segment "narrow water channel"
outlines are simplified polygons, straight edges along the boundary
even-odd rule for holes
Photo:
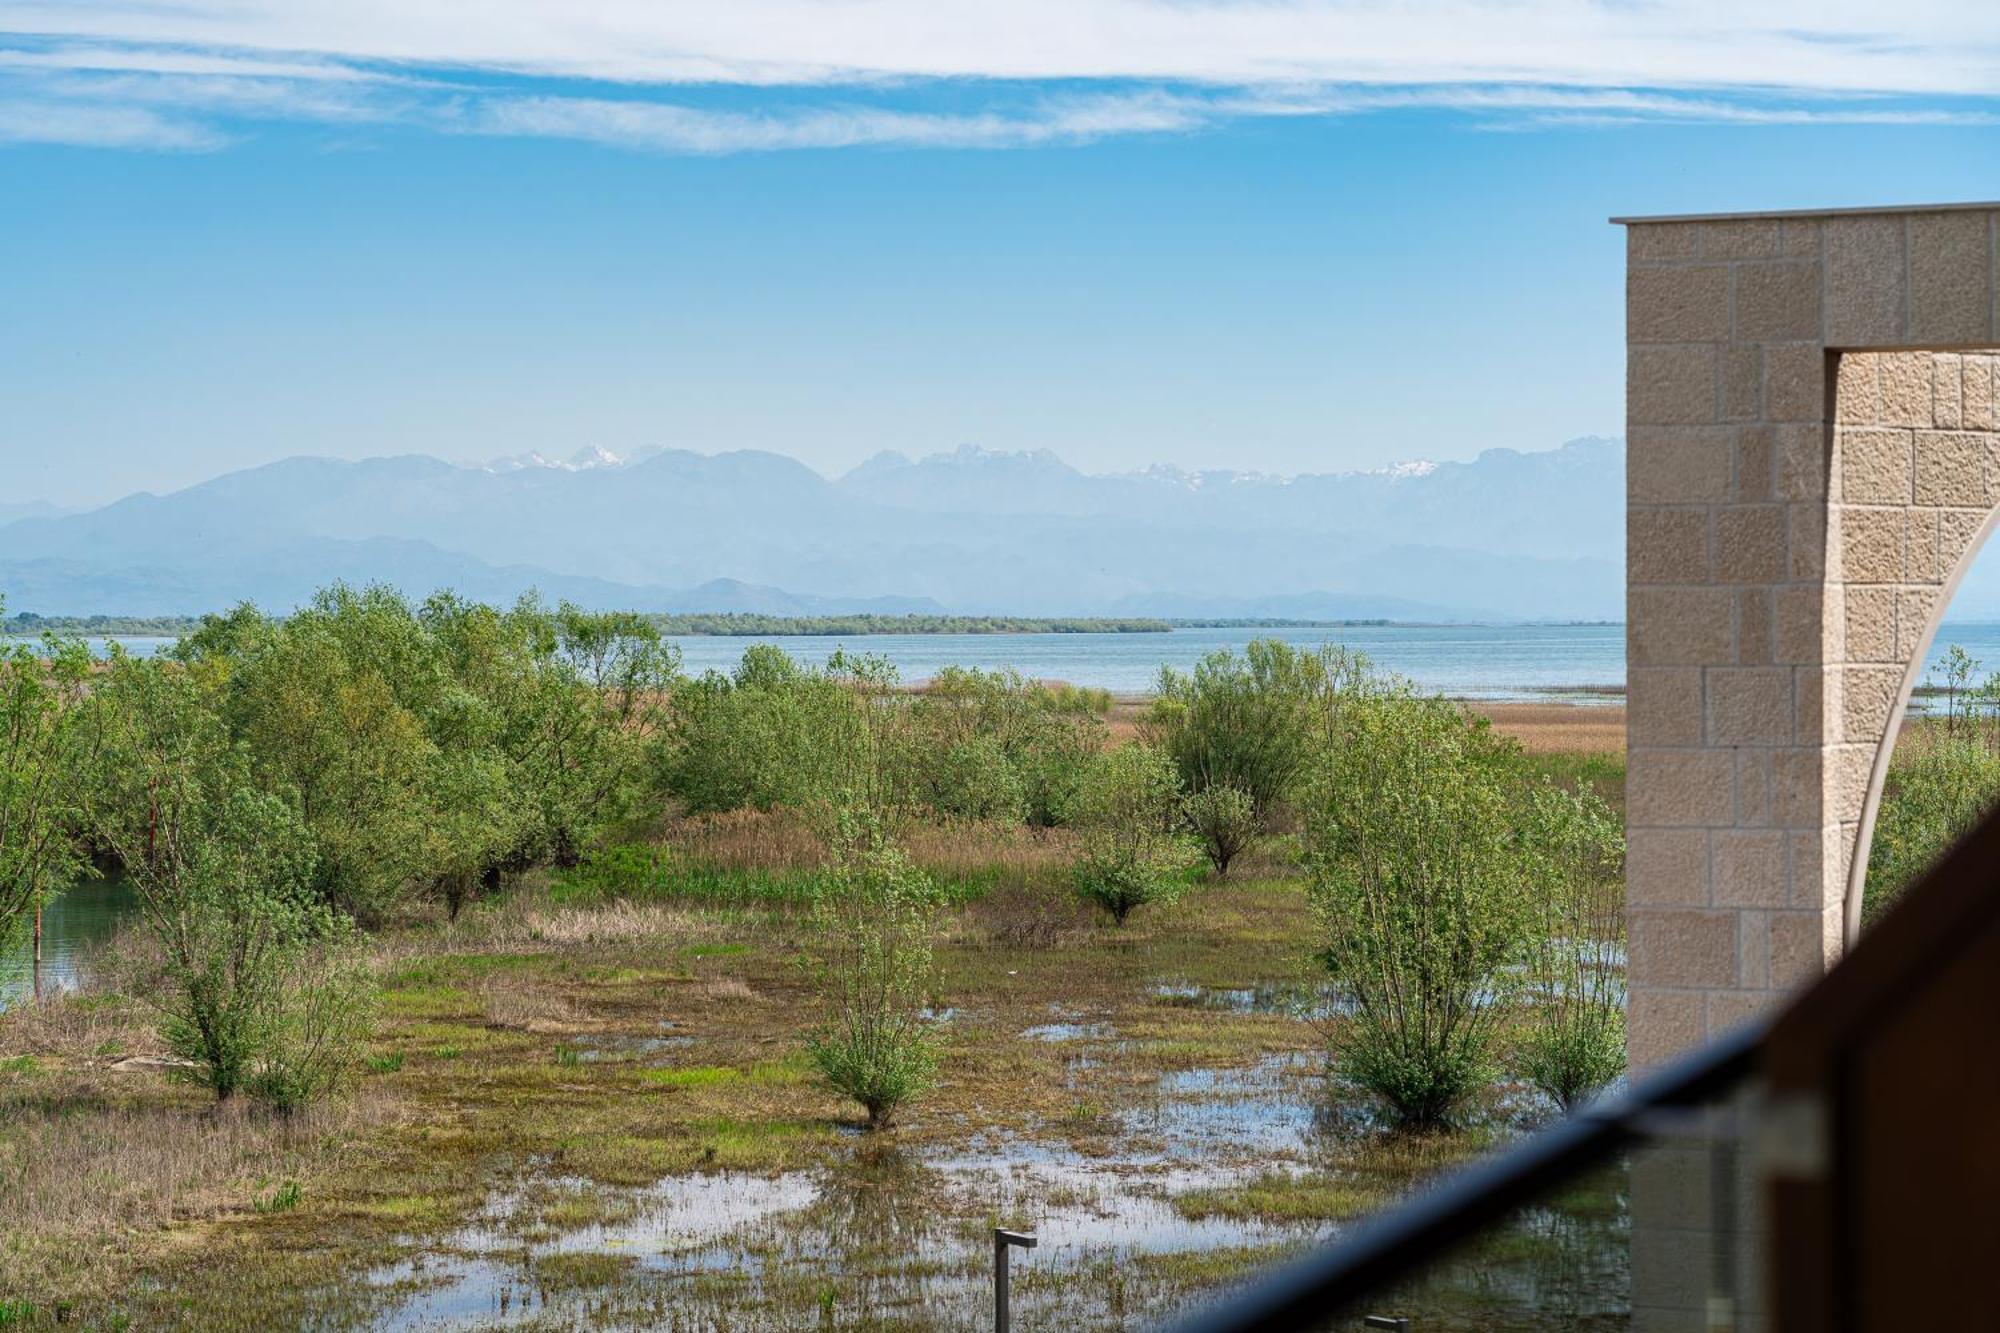
[[[132,886],[121,874],[85,879],[46,905],[43,914],[41,985],[45,995],[77,987],[81,961],[95,948],[104,943],[137,908]],[[34,983],[32,934],[29,922],[23,921],[16,932],[9,932],[6,948],[0,955],[0,1010],[32,996]]]

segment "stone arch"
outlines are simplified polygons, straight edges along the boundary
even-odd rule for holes
[[[2000,519],[2000,419],[1996,419],[1996,370],[2000,370],[2000,353],[1857,352],[1838,355],[1834,379],[1835,502],[1842,535],[1839,577],[1850,684],[1880,668],[1880,678],[1860,685],[1844,730],[1844,739],[1875,745],[1869,777],[1853,832],[1843,910],[1843,943],[1851,947],[1860,930],[1868,855],[1896,737],[1942,620],[1957,589]],[[1849,513],[1901,511],[1907,533],[1904,571],[1888,579],[1889,571],[1845,568]],[[1934,554],[1922,565],[1915,533],[1934,525]],[[1879,535],[1856,541],[1862,560]],[[1886,711],[1876,716],[1891,680]]]
[[[1885,743],[1949,592],[1998,505],[1994,361],[2000,204],[1625,220],[1627,238],[1629,1042],[1634,1066],[1648,1066],[1758,1013],[1835,962],[1849,939],[1849,908],[1886,765]]]

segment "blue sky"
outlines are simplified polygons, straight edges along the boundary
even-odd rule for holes
[[[1022,4],[1009,26],[956,0],[653,6],[600,2],[93,5],[0,3],[0,501],[96,502],[298,453],[566,454],[584,446],[775,449],[834,473],[881,449],[1048,448],[1093,471],[1167,463],[1298,472],[1544,447],[1621,425],[1621,239],[1607,215],[1992,198],[2000,186],[2000,19],[1917,3],[1874,31],[1872,6],[1640,6],[1560,0],[1255,5],[1096,0]]]

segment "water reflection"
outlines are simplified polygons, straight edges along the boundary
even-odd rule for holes
[[[45,995],[78,988],[81,966],[90,953],[105,943],[137,909],[132,885],[120,874],[86,879],[50,902],[43,911],[41,986]],[[24,921],[7,934],[5,952],[0,954],[0,1009],[32,996],[34,981],[30,924]]]

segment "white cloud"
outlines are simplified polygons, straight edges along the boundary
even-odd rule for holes
[[[409,123],[458,132],[564,137],[655,151],[706,153],[875,145],[1013,147],[1135,133],[1183,132],[1241,117],[1350,115],[1403,108],[1449,108],[1496,128],[1654,121],[1760,123],[1990,123],[2000,84],[2000,5],[1908,0],[1891,11],[1855,0],[1435,0],[850,0],[176,0],[0,0],[0,91],[16,103],[46,104],[51,122],[87,123],[92,108],[105,133],[66,141],[119,143],[117,124],[187,148],[218,140],[231,119]],[[717,85],[740,89],[717,107]]]
[[[223,146],[226,138],[206,126],[175,121],[143,108],[112,106],[71,106],[0,100],[0,143],[62,145],[137,149],[200,150]]]

